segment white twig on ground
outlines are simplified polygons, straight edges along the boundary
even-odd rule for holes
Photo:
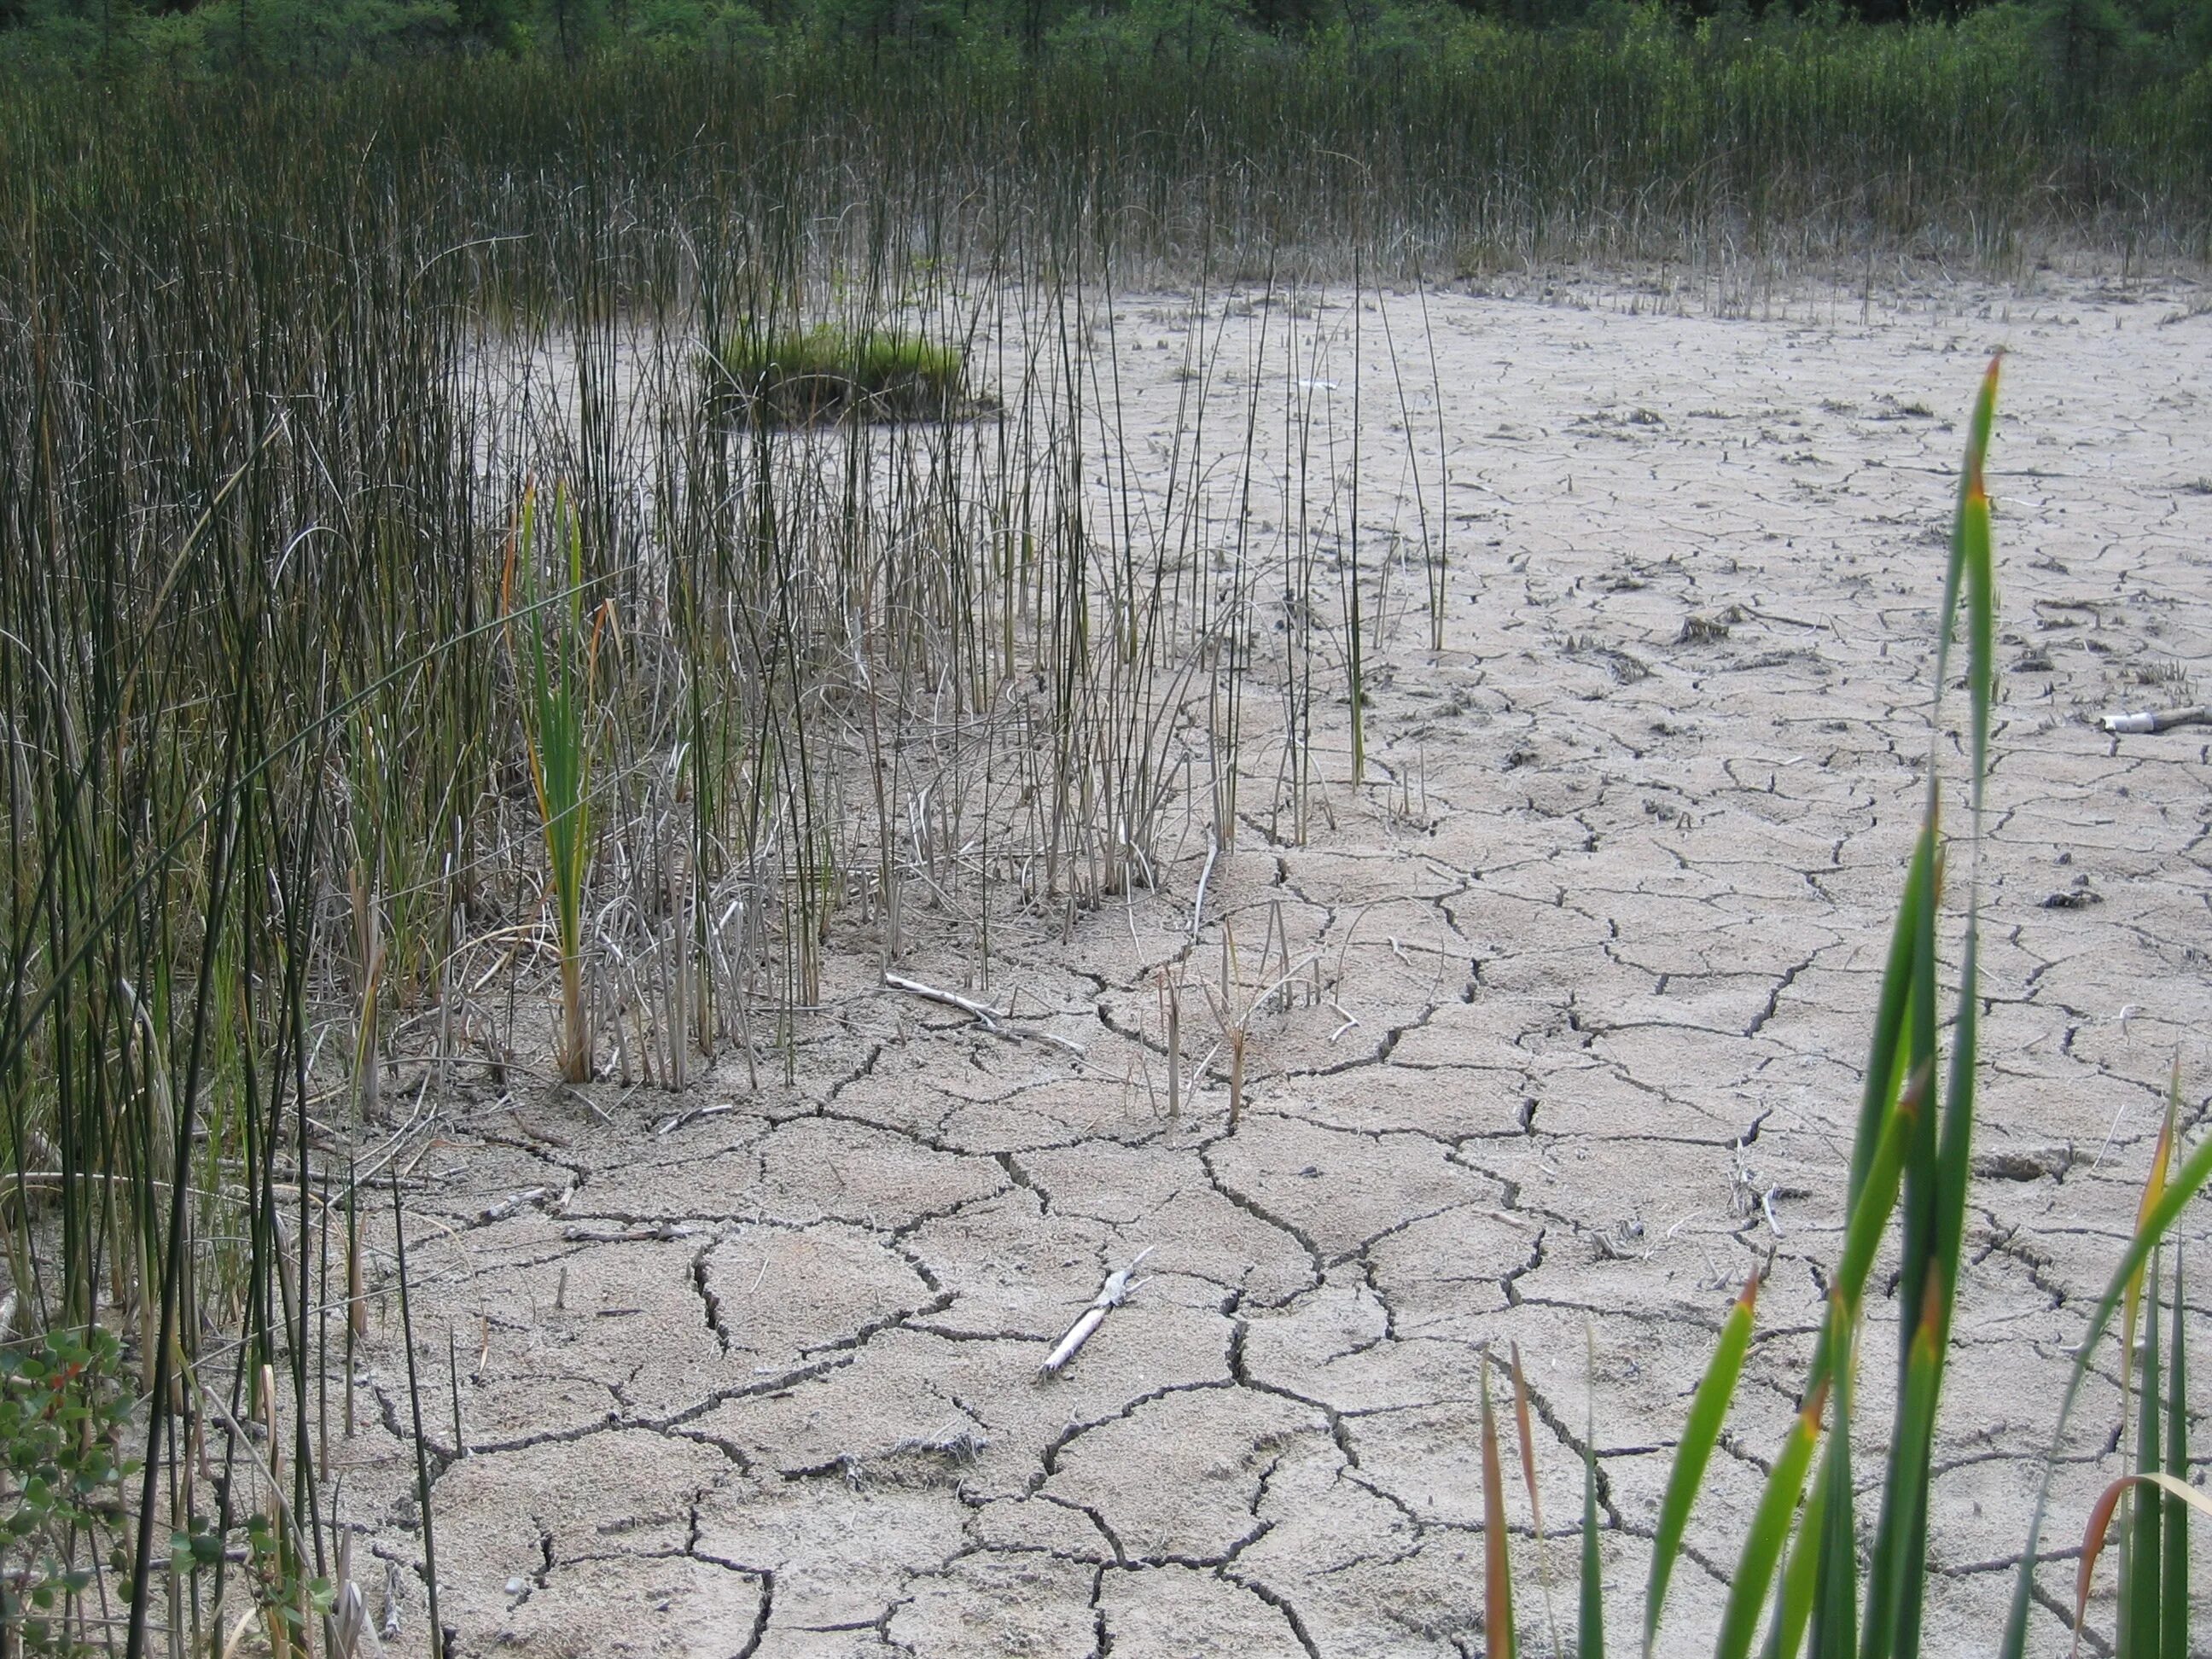
[[[732,1102],[690,1109],[671,1115],[657,1125],[653,1132],[656,1137],[664,1137],[695,1121],[730,1113],[736,1109]]]
[[[2116,735],[2155,733],[2182,726],[2212,724],[2212,706],[2196,705],[2167,709],[2125,712],[2104,716],[2101,724],[2106,732]]]
[[[1208,849],[1206,859],[1195,890],[1190,928],[1190,936],[1194,945],[1202,931],[1206,889],[1220,848],[1218,834]]]
[[[1015,1041],[1031,1040],[1058,1048],[1081,1060],[1087,1060],[1087,1051],[1081,1044],[1046,1031],[1023,1030],[1005,1024],[1012,1012],[1003,1013],[980,1001],[914,980],[885,972],[881,981],[890,988],[969,1013],[985,1031]]]
[[[1107,1277],[1097,1297],[1066,1333],[1040,1368],[1040,1378],[1055,1376],[1065,1369],[1103,1322],[1106,1313],[1123,1304],[1145,1280],[1132,1284],[1131,1276],[1154,1247],[1147,1246],[1126,1267],[1115,1271]]]
[[[478,1220],[484,1224],[494,1224],[509,1218],[525,1207],[543,1202],[552,1195],[551,1188],[540,1186],[516,1193],[479,1211]]]
[[[1001,1031],[1000,1017],[995,1010],[979,1001],[886,971],[883,975],[883,982],[888,988],[969,1013],[986,1029],[995,1033]]]

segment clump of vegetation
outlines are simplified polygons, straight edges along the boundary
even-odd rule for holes
[[[536,491],[526,490],[502,576],[502,605],[509,622],[533,792],[539,811],[561,972],[562,1011],[558,1068],[564,1081],[587,1082],[592,1074],[592,1042],[585,1002],[583,913],[592,853],[591,777],[598,720],[594,702],[599,640],[609,606],[586,607],[580,523],[556,489],[549,534],[558,586],[542,598]],[[524,597],[523,646],[514,648],[516,572]]]
[[[710,359],[709,372],[746,414],[768,424],[798,424],[848,416],[870,421],[948,419],[968,402],[964,354],[958,347],[932,342],[919,333],[889,329],[849,330],[822,324],[806,330],[744,327]]]
[[[9,1652],[70,1656],[91,1654],[112,1611],[94,1593],[99,1565],[122,1566],[120,1549],[108,1560],[101,1547],[122,1538],[126,1515],[121,1486],[133,1467],[120,1450],[132,1403],[122,1383],[119,1342],[112,1331],[50,1329],[33,1346],[0,1348],[0,1641]]]

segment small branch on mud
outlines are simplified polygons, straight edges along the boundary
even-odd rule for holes
[[[2162,710],[2146,710],[2105,715],[2101,723],[2106,732],[2113,735],[2155,733],[2182,726],[2212,724],[2212,706],[2197,705]]]
[[[1220,848],[1218,835],[1208,850],[1206,859],[1196,887],[1190,927],[1190,936],[1194,945],[1202,930],[1206,890]]]
[[[642,1242],[673,1242],[696,1235],[702,1229],[693,1224],[664,1220],[655,1223],[609,1228],[577,1224],[564,1227],[561,1235],[563,1242],[576,1243],[606,1243]]]
[[[1003,1022],[1009,1017],[981,1002],[915,980],[885,972],[881,981],[890,988],[970,1014],[985,1031],[1015,1041],[1034,1040],[1063,1049],[1079,1060],[1087,1060],[1087,1051],[1079,1043],[1048,1032],[1026,1030],[1008,1026]]]
[[[552,1188],[540,1186],[514,1194],[481,1210],[477,1218],[482,1224],[491,1224],[507,1219],[526,1207],[541,1203],[552,1197]]]
[[[1122,1304],[1145,1280],[1132,1285],[1130,1276],[1154,1248],[1148,1245],[1127,1266],[1108,1275],[1097,1297],[1067,1331],[1040,1368],[1039,1380],[1058,1375],[1073,1361],[1083,1346],[1102,1324],[1108,1311]]]
[[[1004,1034],[1000,1017],[995,1010],[976,1000],[886,971],[883,975],[883,983],[888,988],[969,1013],[985,1029],[995,1034]]]
[[[728,1114],[736,1109],[733,1102],[688,1109],[671,1115],[656,1126],[653,1132],[656,1137],[664,1137],[696,1121]]]

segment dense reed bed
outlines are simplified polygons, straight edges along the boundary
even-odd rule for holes
[[[1635,33],[1468,52],[1442,73],[1304,61],[1199,75],[805,61],[555,69],[478,63],[343,81],[112,92],[10,86],[0,143],[0,683],[8,753],[2,1336],[60,1334],[40,1376],[73,1426],[136,1464],[90,1463],[76,1504],[38,1520],[1,1595],[54,1639],[196,1653],[257,1620],[272,1651],[349,1650],[344,1518],[321,1471],[356,1410],[352,1347],[405,1263],[364,1243],[364,1206],[396,1203],[447,1092],[587,1079],[681,1089],[702,1065],[781,1067],[826,987],[893,968],[921,915],[988,981],[994,921],[1014,907],[1060,919],[1152,881],[1171,806],[1229,842],[1262,586],[1285,594],[1257,679],[1281,700],[1282,789],[1271,809],[1304,823],[1316,697],[1349,696],[1382,639],[1384,557],[1362,567],[1359,500],[1336,489],[1330,415],[1313,402],[1283,416],[1278,539],[1258,546],[1237,506],[1255,487],[1170,452],[1164,501],[1128,483],[1163,461],[1124,442],[1108,350],[1115,293],[1155,276],[1258,288],[1240,323],[1292,383],[1316,332],[1267,320],[1290,274],[1402,281],[1474,264],[1565,256],[1729,261],[1927,252],[1996,261],[2084,238],[2202,257],[2212,91],[2199,76],[2085,108],[1940,34],[1863,38],[1788,59]],[[785,422],[730,404],[702,365],[719,343],[826,328],[957,349],[981,398],[923,422]],[[1448,482],[1436,464],[1434,520],[1392,542],[1401,613],[1446,602]],[[1212,310],[1186,368],[1202,385],[1231,325]]]
[[[715,1062],[754,1078],[791,1063],[799,1026],[826,993],[896,965],[917,915],[988,985],[994,920],[1014,906],[1059,919],[1152,881],[1164,811],[1235,732],[1245,569],[1213,562],[1215,490],[1139,501],[1097,346],[1115,255],[1076,221],[1049,259],[969,242],[938,258],[946,205],[886,197],[858,224],[799,216],[807,179],[753,179],[718,204],[712,168],[681,179],[687,209],[583,155],[522,184],[439,186],[410,165],[345,190],[331,154],[277,141],[273,93],[256,129],[173,151],[173,175],[132,177],[99,137],[10,226],[0,368],[11,403],[0,459],[0,678],[9,725],[5,1145],[9,1334],[59,1333],[52,1407],[114,1444],[78,1504],[37,1523],[4,1611],[56,1639],[199,1652],[258,1620],[272,1650],[342,1642],[344,1528],[322,1470],[356,1418],[354,1350],[372,1300],[406,1315],[404,1255],[364,1243],[362,1206],[397,1200],[451,1091],[590,1080],[678,1089]],[[729,388],[722,343],[828,329],[860,339],[921,330],[990,394],[927,422],[793,422]]]
[[[1158,57],[1139,69],[1060,58],[1031,65],[983,48],[951,54],[771,48],[742,58],[612,58],[573,71],[546,62],[464,59],[349,76],[86,88],[51,80],[12,82],[0,177],[11,218],[38,204],[114,232],[163,197],[204,213],[234,191],[270,231],[328,224],[345,203],[422,227],[446,216],[473,228],[469,291],[484,304],[544,297],[580,223],[605,222],[623,292],[660,302],[694,287],[718,234],[799,214],[810,240],[879,239],[896,226],[905,252],[946,260],[1109,246],[1129,276],[1142,261],[1258,272],[1370,251],[1382,277],[1559,258],[1717,260],[1914,255],[2003,264],[2070,243],[2203,258],[2211,216],[2212,73],[2118,74],[2091,82],[2059,68],[2021,30],[1844,28],[1686,33],[1656,13],[1627,15],[1621,28],[1557,34],[1469,26],[1416,52],[1243,51],[1200,65]]]

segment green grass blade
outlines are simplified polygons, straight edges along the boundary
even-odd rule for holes
[[[2159,1242],[2170,1231],[2185,1206],[2212,1176],[2212,1140],[2200,1146],[2165,1187],[2156,1204],[2142,1220],[2105,1293],[2094,1310],[2071,1370],[2045,1464],[2045,1472],[2032,1512],[2005,1631],[1998,1652],[2001,1659],[2023,1659],[2040,1535],[2064,1434],[2098,1345],[2109,1327],[2130,1285]]]
[[[2154,1659],[2162,1644],[2160,1639],[2162,1498],[2147,1481],[2131,1492],[2123,1563],[2118,1651],[2130,1659]],[[2159,1345],[2160,1310],[2160,1256],[2153,1255],[2149,1273],[2143,1344],[2141,1351],[2139,1410],[2136,1455],[2136,1474],[2146,1476],[2159,1472],[2162,1453],[2162,1400]]]
[[[561,607],[528,629],[527,665],[523,702],[526,746],[544,839],[562,975],[563,1009],[561,1072],[569,1082],[588,1079],[591,1058],[582,994],[583,902],[591,856],[590,817],[592,644],[586,632],[583,599],[585,581],[580,514],[569,510],[563,490],[556,488],[550,532],[564,555],[567,580]],[[513,581],[519,566],[532,612],[539,609],[535,486],[526,493],[502,585],[511,617]]]
[[[1643,1651],[1648,1659],[1653,1652],[1664,1599],[1693,1503],[1734,1394],[1751,1334],[1759,1279],[1755,1272],[1747,1279],[1725,1322],[1712,1358],[1694,1395],[1661,1505],[1646,1594]]]
[[[2189,1505],[2169,1492],[2163,1495],[2160,1638],[2160,1659],[2186,1659],[2190,1633],[2189,1566]],[[2167,1365],[2164,1472],[2170,1479],[2187,1482],[2189,1473],[2184,1274],[2180,1245],[2175,1245],[2170,1356]]]
[[[1915,1562],[1909,1517],[1916,1505],[1913,1486],[1921,1468],[1905,1419],[1911,1405],[1911,1376],[1915,1345],[1905,1340],[1899,1352],[1898,1400],[1880,1522],[1867,1578],[1865,1616],[1861,1625],[1860,1659],[1887,1659],[1905,1589],[1900,1581]],[[1936,1115],[1923,1109],[1912,1112],[1901,1166],[1901,1261],[1898,1283],[1905,1308],[1922,1306],[1931,1282],[1942,1277],[1936,1262],[1941,1177]],[[1909,1054],[1923,1100],[1936,1063],[1937,969],[1934,924],[1936,906],[1931,902],[1918,912],[1910,991]],[[1931,773],[1927,829],[1932,835],[1936,821],[1936,791]]]
[[[1820,1389],[1806,1401],[1773,1465],[1733,1576],[1716,1648],[1716,1659],[1746,1659],[1754,1637],[1769,1584],[1788,1539],[1808,1468],[1820,1437],[1826,1389]]]
[[[1814,1613],[1826,1553],[1821,1546],[1830,1519],[1839,1461],[1846,1458],[1850,1438],[1846,1433],[1831,1436],[1801,1525],[1784,1571],[1782,1592],[1777,1600],[1775,1615],[1763,1653],[1765,1659],[1796,1659]],[[1832,1653],[1846,1652],[1826,1638],[1820,1651]]]
[[[2138,1209],[2136,1223],[2139,1229],[2157,1203],[2165,1188],[2176,1142],[2180,1085],[2179,1058],[2177,1053],[2171,1073],[2166,1113]],[[2142,1277],[2140,1269],[2128,1286],[2123,1300],[2121,1346],[2124,1358],[2136,1353],[2136,1332],[2139,1318]],[[2123,1419],[2126,1413],[2133,1377],[2132,1363],[2124,1363],[2122,1367]]]
[[[1934,1113],[1917,1114],[1905,1157],[1899,1284],[1913,1289],[1906,1307],[1917,1305],[1917,1291],[1923,1283],[1933,1249],[1937,1133]],[[1933,1077],[1936,1050],[1938,970],[1935,929],[1946,862],[1938,852],[1929,902],[1917,909],[1908,999],[1907,1042],[1908,1074]],[[1923,833],[1933,839],[1937,830],[1940,803],[1932,770]],[[1900,1387],[1906,1353],[1901,1348],[1899,1359]]]
[[[1933,906],[1936,836],[1932,824],[1923,828],[1911,860],[1882,979],[1846,1192],[1846,1207],[1855,1206],[1888,1111],[1908,1071],[1904,1062],[1904,1033],[1917,940],[1920,933],[1922,911]]]
[[[1504,1486],[1491,1395],[1488,1357],[1486,1352],[1482,1367],[1480,1423],[1484,1514],[1485,1595],[1484,1607],[1485,1650],[1486,1659],[1514,1659],[1517,1650],[1514,1621],[1509,1540],[1504,1507]]]
[[[1917,1653],[1925,1580],[1927,1491],[1934,1461],[1934,1437],[1962,1255],[1974,1112],[1979,1010],[1978,903],[1970,901],[1945,1108],[1928,1190],[1930,1213],[1925,1215],[1917,1277],[1901,1279],[1901,1293],[1910,1296],[1917,1285],[1923,1326],[1905,1353],[1880,1522],[1868,1576],[1867,1613],[1860,1652],[1869,1659]]]
[[[1926,1486],[1964,1230],[1978,1045],[1978,884],[1970,878],[1968,915],[1954,1048],[1941,1130],[1932,1112],[1917,1122],[1905,1168],[1899,1285],[1907,1307],[1921,1308],[1920,1331],[1900,1351],[1898,1404],[1882,1510],[1869,1576],[1868,1609],[1860,1651],[1868,1659],[1917,1652],[1925,1557]],[[1967,610],[1972,744],[1971,822],[1978,855],[1994,684],[1995,599],[1990,514],[1984,474],[2002,359],[1993,358],[1984,374],[1970,422],[1945,582],[1934,698],[1939,704],[1946,688],[1953,627],[1962,590]],[[1909,1030],[1911,1064],[1916,1074],[1935,1063],[1936,969],[1932,901],[1916,915]],[[1931,764],[1924,834],[1934,836],[1939,818],[1938,774]]]
[[[1843,1659],[1853,1652],[1857,1640],[1858,1564],[1856,1555],[1856,1517],[1850,1428],[1856,1384],[1851,1364],[1838,1367],[1836,1419],[1840,1429],[1831,1437],[1823,1476],[1828,1489],[1816,1499],[1823,1507],[1814,1599],[1815,1659]]]
[[[2001,373],[2001,353],[1991,358],[1984,376],[1969,422],[1969,430],[1959,489],[1949,558],[1939,622],[1936,695],[1940,697],[1948,674],[1950,647],[1960,591],[1967,575],[1968,550],[1965,543],[1968,504],[1976,495],[1987,501],[1984,471],[1993,423],[1996,398]]]
[[[1850,1328],[1855,1328],[1865,1285],[1889,1218],[1896,1204],[1906,1147],[1923,1112],[1930,1073],[1924,1068],[1917,1071],[1892,1111],[1869,1168],[1868,1179],[1847,1224],[1845,1242],[1831,1291],[1831,1301]],[[1848,1329],[1832,1333],[1832,1342],[1849,1340]],[[1832,1366],[1839,1362],[1833,1350],[1827,1363]]]
[[[1869,1567],[1868,1602],[1860,1650],[1863,1659],[1909,1659],[1917,1652],[1920,1592],[1926,1561],[1925,1520],[1933,1432],[1942,1365],[1944,1319],[1941,1288],[1931,1283],[1924,1299],[1922,1315],[1907,1350],[1905,1382],[1899,1406],[1882,1522]]]
[[[1820,1407],[1838,1378],[1843,1382],[1838,1401],[1847,1401],[1865,1282],[1898,1196],[1905,1151],[1924,1106],[1929,1073],[1918,1070],[1889,1115],[1868,1168],[1867,1181],[1850,1218],[1842,1258],[1830,1287],[1828,1315],[1814,1355],[1807,1395],[1811,1430],[1816,1439]],[[1742,1643],[1750,1641],[1789,1528],[1813,1447],[1806,1444],[1784,1498],[1775,1486],[1793,1457],[1808,1419],[1802,1415],[1773,1467],[1760,1514],[1780,1505],[1781,1533],[1772,1539],[1749,1536],[1730,1590],[1729,1619],[1742,1622]],[[1829,1528],[1824,1519],[1823,1576],[1856,1571],[1850,1557],[1856,1542],[1848,1524]],[[1815,1635],[1822,1653],[1840,1654],[1849,1650],[1823,1646],[1844,1619],[1855,1585],[1846,1583],[1841,1595],[1830,1599],[1829,1625]],[[1850,1425],[1838,1412],[1838,1434],[1847,1437]]]
[[[1971,456],[1968,477],[1960,507],[1959,538],[1966,578],[1969,654],[1968,681],[1972,733],[1971,753],[1973,807],[1978,814],[1986,772],[1991,713],[1995,687],[1996,605],[1990,503],[1982,477],[1982,454]],[[1982,402],[1985,405],[1993,392],[1996,366],[1993,362]],[[1980,442],[1986,448],[1987,427],[1983,428]]]

